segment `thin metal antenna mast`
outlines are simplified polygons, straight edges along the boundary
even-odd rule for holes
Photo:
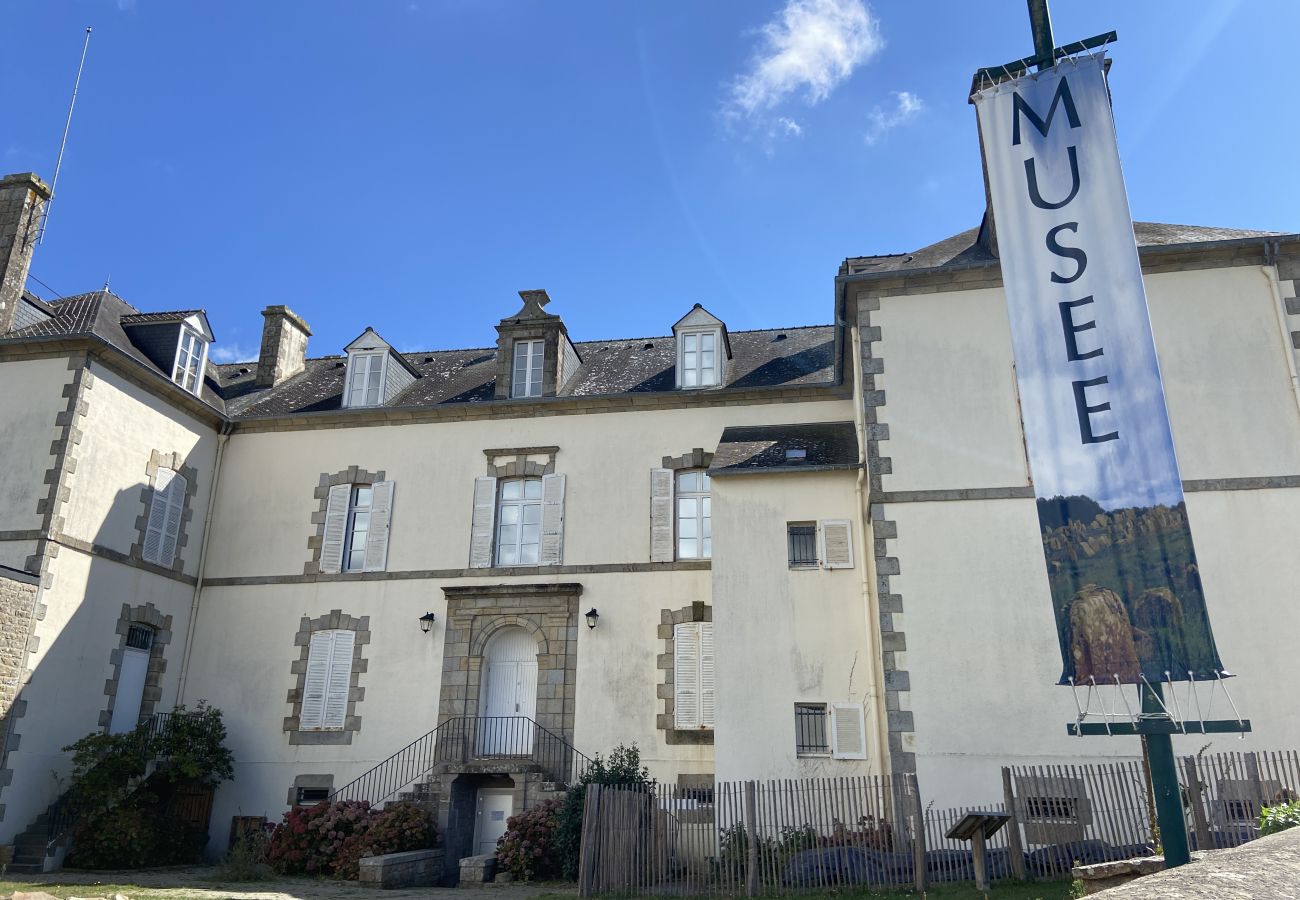
[[[51,185],[51,199],[46,203],[37,240],[38,245],[42,244],[46,228],[63,159],[80,82],[88,49],[92,28],[88,26],[85,31],[85,39],[67,115],[63,134]]]

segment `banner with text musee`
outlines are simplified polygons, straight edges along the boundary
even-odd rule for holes
[[[1084,684],[1216,678],[1222,668],[1211,632],[1183,496],[1122,173],[1102,58],[1064,59],[1053,68],[980,89],[974,96],[988,171],[999,254],[1009,310],[1024,428],[1063,663],[1062,683]]]

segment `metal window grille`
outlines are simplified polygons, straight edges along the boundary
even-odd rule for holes
[[[818,566],[816,532],[816,527],[812,524],[793,524],[788,526],[788,544],[789,564],[790,568],[813,567]]]
[[[796,741],[796,755],[815,755],[830,754],[830,749],[827,736],[827,721],[826,706],[822,704],[795,704]]]
[[[147,626],[139,625],[131,625],[128,630],[126,644],[128,648],[143,650],[150,650],[153,642],[154,634],[153,630]]]
[[[318,803],[329,799],[330,791],[328,788],[321,788],[299,787],[297,791],[296,799],[297,805],[308,805]]]
[[[1030,796],[1024,799],[1027,816],[1031,819],[1073,820],[1077,818],[1077,798],[1061,796]]]

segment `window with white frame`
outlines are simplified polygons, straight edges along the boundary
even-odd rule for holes
[[[352,353],[348,361],[347,406],[351,408],[380,406],[383,390],[385,353]]]
[[[713,728],[715,719],[715,677],[713,622],[691,622],[676,624],[673,629],[674,637],[674,680],[673,684],[675,729]]]
[[[188,487],[185,477],[170,469],[160,467],[156,470],[143,544],[142,555],[145,561],[167,567],[172,566],[176,556],[186,492]]]
[[[349,503],[346,544],[344,554],[343,571],[361,571],[365,569],[367,545],[371,522],[371,513],[373,501],[373,488],[367,484],[353,487]]]
[[[679,335],[679,379],[681,387],[686,388],[715,386],[719,383],[717,359],[718,333],[714,330],[698,332],[684,332]]]
[[[312,632],[299,720],[299,730],[342,730],[345,726],[350,692],[356,634],[353,630],[335,629]]]
[[[513,371],[511,398],[541,397],[542,393],[544,342],[540,340],[515,341],[514,348]]]
[[[188,392],[199,394],[207,352],[207,341],[196,330],[182,326],[172,376],[172,380]]]
[[[525,565],[538,565],[542,530],[543,508],[543,484],[540,478],[507,479],[501,482],[497,514],[496,563],[500,566]]]
[[[828,733],[828,717],[826,703],[795,703],[796,756],[829,756],[831,751]]]
[[[676,491],[676,509],[677,555],[679,559],[711,559],[711,518],[710,477],[705,470],[689,470],[677,474]]]

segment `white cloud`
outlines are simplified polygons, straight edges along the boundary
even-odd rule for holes
[[[213,362],[221,364],[256,360],[258,355],[257,351],[248,349],[236,344],[214,345],[209,349],[209,357]]]
[[[133,12],[136,8],[136,0],[116,0],[116,5],[119,12]]]
[[[893,92],[897,103],[891,111],[884,111],[877,106],[869,115],[870,127],[865,136],[866,144],[873,145],[892,129],[910,120],[920,113],[925,107],[920,97],[908,91]]]
[[[803,128],[794,120],[787,117],[779,117],[776,122],[777,127],[784,135],[796,137],[801,136],[803,132]]]
[[[799,92],[808,106],[821,102],[859,66],[877,54],[885,46],[876,19],[862,0],[788,0],[776,17],[762,28],[763,46],[746,73],[736,78],[723,110],[731,117],[754,117],[769,111]],[[803,130],[791,120],[784,120],[794,125],[793,134]]]

